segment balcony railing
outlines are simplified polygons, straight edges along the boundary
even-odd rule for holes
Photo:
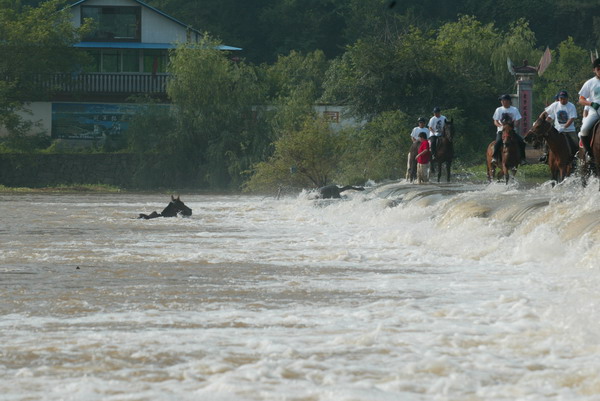
[[[53,92],[68,93],[88,93],[121,94],[147,93],[158,94],[166,93],[166,85],[169,75],[167,74],[147,74],[125,73],[82,73],[78,74],[57,74],[50,76],[39,76],[37,83],[45,89]]]

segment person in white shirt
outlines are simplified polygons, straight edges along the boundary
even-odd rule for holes
[[[591,142],[591,132],[594,125],[600,118],[598,111],[600,107],[600,58],[593,61],[593,69],[595,76],[584,83],[579,92],[579,104],[590,107],[588,115],[583,119],[580,134],[581,141],[589,157],[592,157],[590,142]]]
[[[572,148],[573,144],[572,141],[577,142],[574,122],[577,117],[577,111],[575,105],[568,101],[569,96],[567,91],[562,90],[556,95],[557,101],[545,108],[545,110],[548,116],[547,121],[554,122],[555,129],[560,133],[564,133],[567,137],[566,142],[570,153],[574,153]],[[544,148],[545,152],[539,160],[546,163],[548,154],[547,145]]]
[[[446,116],[441,115],[441,111],[440,107],[434,107],[433,112],[434,114],[429,121],[428,125],[429,131],[429,139],[431,144],[431,148],[432,160],[434,160],[436,155],[437,147],[437,142],[438,138],[442,136],[443,131],[446,121]]]
[[[500,157],[500,150],[502,146],[502,130],[504,124],[510,124],[514,127],[516,127],[517,123],[522,117],[518,109],[512,105],[511,95],[505,94],[498,97],[502,105],[495,110],[493,117],[494,124],[497,128],[496,139],[492,161],[493,163],[497,163],[497,161]],[[519,143],[521,158],[521,164],[526,164],[525,146],[526,145],[522,137],[517,133],[515,128],[515,136]]]
[[[417,141],[419,141],[419,132],[423,132],[429,135],[429,130],[426,126],[427,120],[423,117],[419,117],[417,121],[418,125],[418,126],[414,127],[411,133],[411,138],[413,143]]]

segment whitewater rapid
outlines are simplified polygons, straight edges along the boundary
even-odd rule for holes
[[[181,194],[181,199],[195,212],[191,218],[138,220],[133,217],[166,207],[169,194],[0,194],[0,398],[4,400],[345,400],[600,400],[599,272],[600,198],[596,181],[583,190],[575,179],[557,186],[482,185],[465,183],[417,186],[402,182],[377,185],[363,192],[347,192],[347,199],[315,201],[306,193],[278,199],[253,196]]]

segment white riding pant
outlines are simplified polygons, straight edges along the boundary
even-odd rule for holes
[[[583,119],[581,128],[579,136],[588,136],[590,133],[594,125],[600,118],[599,112],[593,109],[590,109],[588,116]]]

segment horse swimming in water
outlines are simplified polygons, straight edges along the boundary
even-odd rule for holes
[[[343,187],[339,187],[336,185],[328,185],[318,189],[318,193],[317,197],[323,199],[337,199],[341,198],[341,192],[343,192],[350,189],[360,191],[364,191],[364,187],[360,187],[349,185]]]
[[[192,215],[192,209],[188,207],[181,201],[179,195],[176,199],[172,194],[170,202],[160,214],[155,211],[148,215],[140,213],[137,219],[151,219],[159,217],[175,217],[179,215],[184,217],[188,217]]]

